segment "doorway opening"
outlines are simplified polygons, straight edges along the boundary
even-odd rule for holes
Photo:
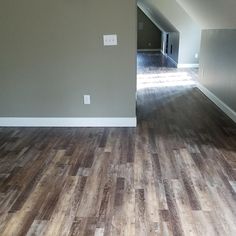
[[[137,55],[137,114],[138,120],[148,119],[148,116],[152,116],[152,110],[167,103],[170,100],[174,99],[179,96],[182,96],[187,90],[195,88],[197,84],[196,82],[198,78],[198,69],[183,69],[177,68],[179,45],[179,32],[166,32],[159,28],[138,8],[138,25],[137,38],[138,42]],[[149,107],[146,114],[142,114],[146,110],[143,106]]]

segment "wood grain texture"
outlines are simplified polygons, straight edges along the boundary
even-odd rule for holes
[[[229,119],[194,86],[156,86],[138,90],[137,102],[138,128],[0,128],[0,236],[39,235],[67,236],[84,235],[106,236],[113,235],[141,236],[164,235],[207,236],[222,235],[232,236],[236,234],[236,125]]]

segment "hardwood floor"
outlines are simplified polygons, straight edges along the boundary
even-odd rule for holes
[[[228,118],[193,85],[177,86],[146,87],[139,90],[137,104],[138,128],[0,128],[0,235],[11,235],[15,236],[24,235],[70,235],[126,235],[130,236],[159,235],[207,235],[212,236],[217,235],[230,236],[236,235],[236,125]]]

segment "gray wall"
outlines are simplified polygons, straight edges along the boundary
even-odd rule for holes
[[[138,8],[138,49],[161,49],[161,32],[152,22],[143,12],[143,11]]]
[[[136,74],[137,24],[137,8],[135,0],[102,0],[98,1],[92,0],[88,1],[80,0],[42,0],[38,1],[26,0],[17,0],[7,1],[0,1],[0,116],[21,117],[135,117]],[[103,47],[102,34],[118,34],[118,47]],[[83,94],[91,94],[91,105],[83,105]]]
[[[179,59],[178,63],[181,64],[198,64],[199,62],[199,58],[194,56],[197,54],[199,55],[200,51],[201,34],[201,30],[198,28],[194,28],[190,25],[186,25],[185,29],[184,29],[180,32],[180,36],[179,41],[180,39],[179,48]]]
[[[236,39],[236,29],[230,30],[225,29],[223,30],[203,30],[202,33],[201,54],[200,61],[200,83],[202,84],[213,93],[233,110],[236,111],[236,49],[235,45]]]

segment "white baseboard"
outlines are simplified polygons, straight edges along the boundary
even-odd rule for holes
[[[137,49],[138,52],[150,52],[148,51],[153,52],[161,52],[161,49]]]
[[[163,53],[163,51],[161,51],[164,56],[168,57],[168,59],[169,59],[175,64],[177,68],[199,68],[199,64],[179,64],[175,61],[167,54]]]
[[[169,58],[172,62],[173,64],[174,62],[175,66],[178,66],[177,62],[172,59],[168,54],[164,54],[167,58],[168,56],[168,60]]]
[[[197,83],[199,89],[214,103],[229,117],[236,123],[236,112],[233,110],[227,105],[217,97],[210,91],[205,87],[202,85],[198,83],[198,85]]]
[[[175,64],[177,65],[177,64],[173,59],[169,57],[167,53],[165,53],[162,49],[161,52],[163,55],[163,56],[167,57],[171,60],[174,61]]]
[[[168,56],[167,55],[161,48],[161,52],[164,56]]]
[[[0,127],[136,127],[137,124],[136,117],[122,117],[112,118],[114,117],[103,118],[97,117],[99,118],[50,118],[22,117],[0,117]]]
[[[199,64],[179,64],[178,63],[177,68],[199,68]]]

